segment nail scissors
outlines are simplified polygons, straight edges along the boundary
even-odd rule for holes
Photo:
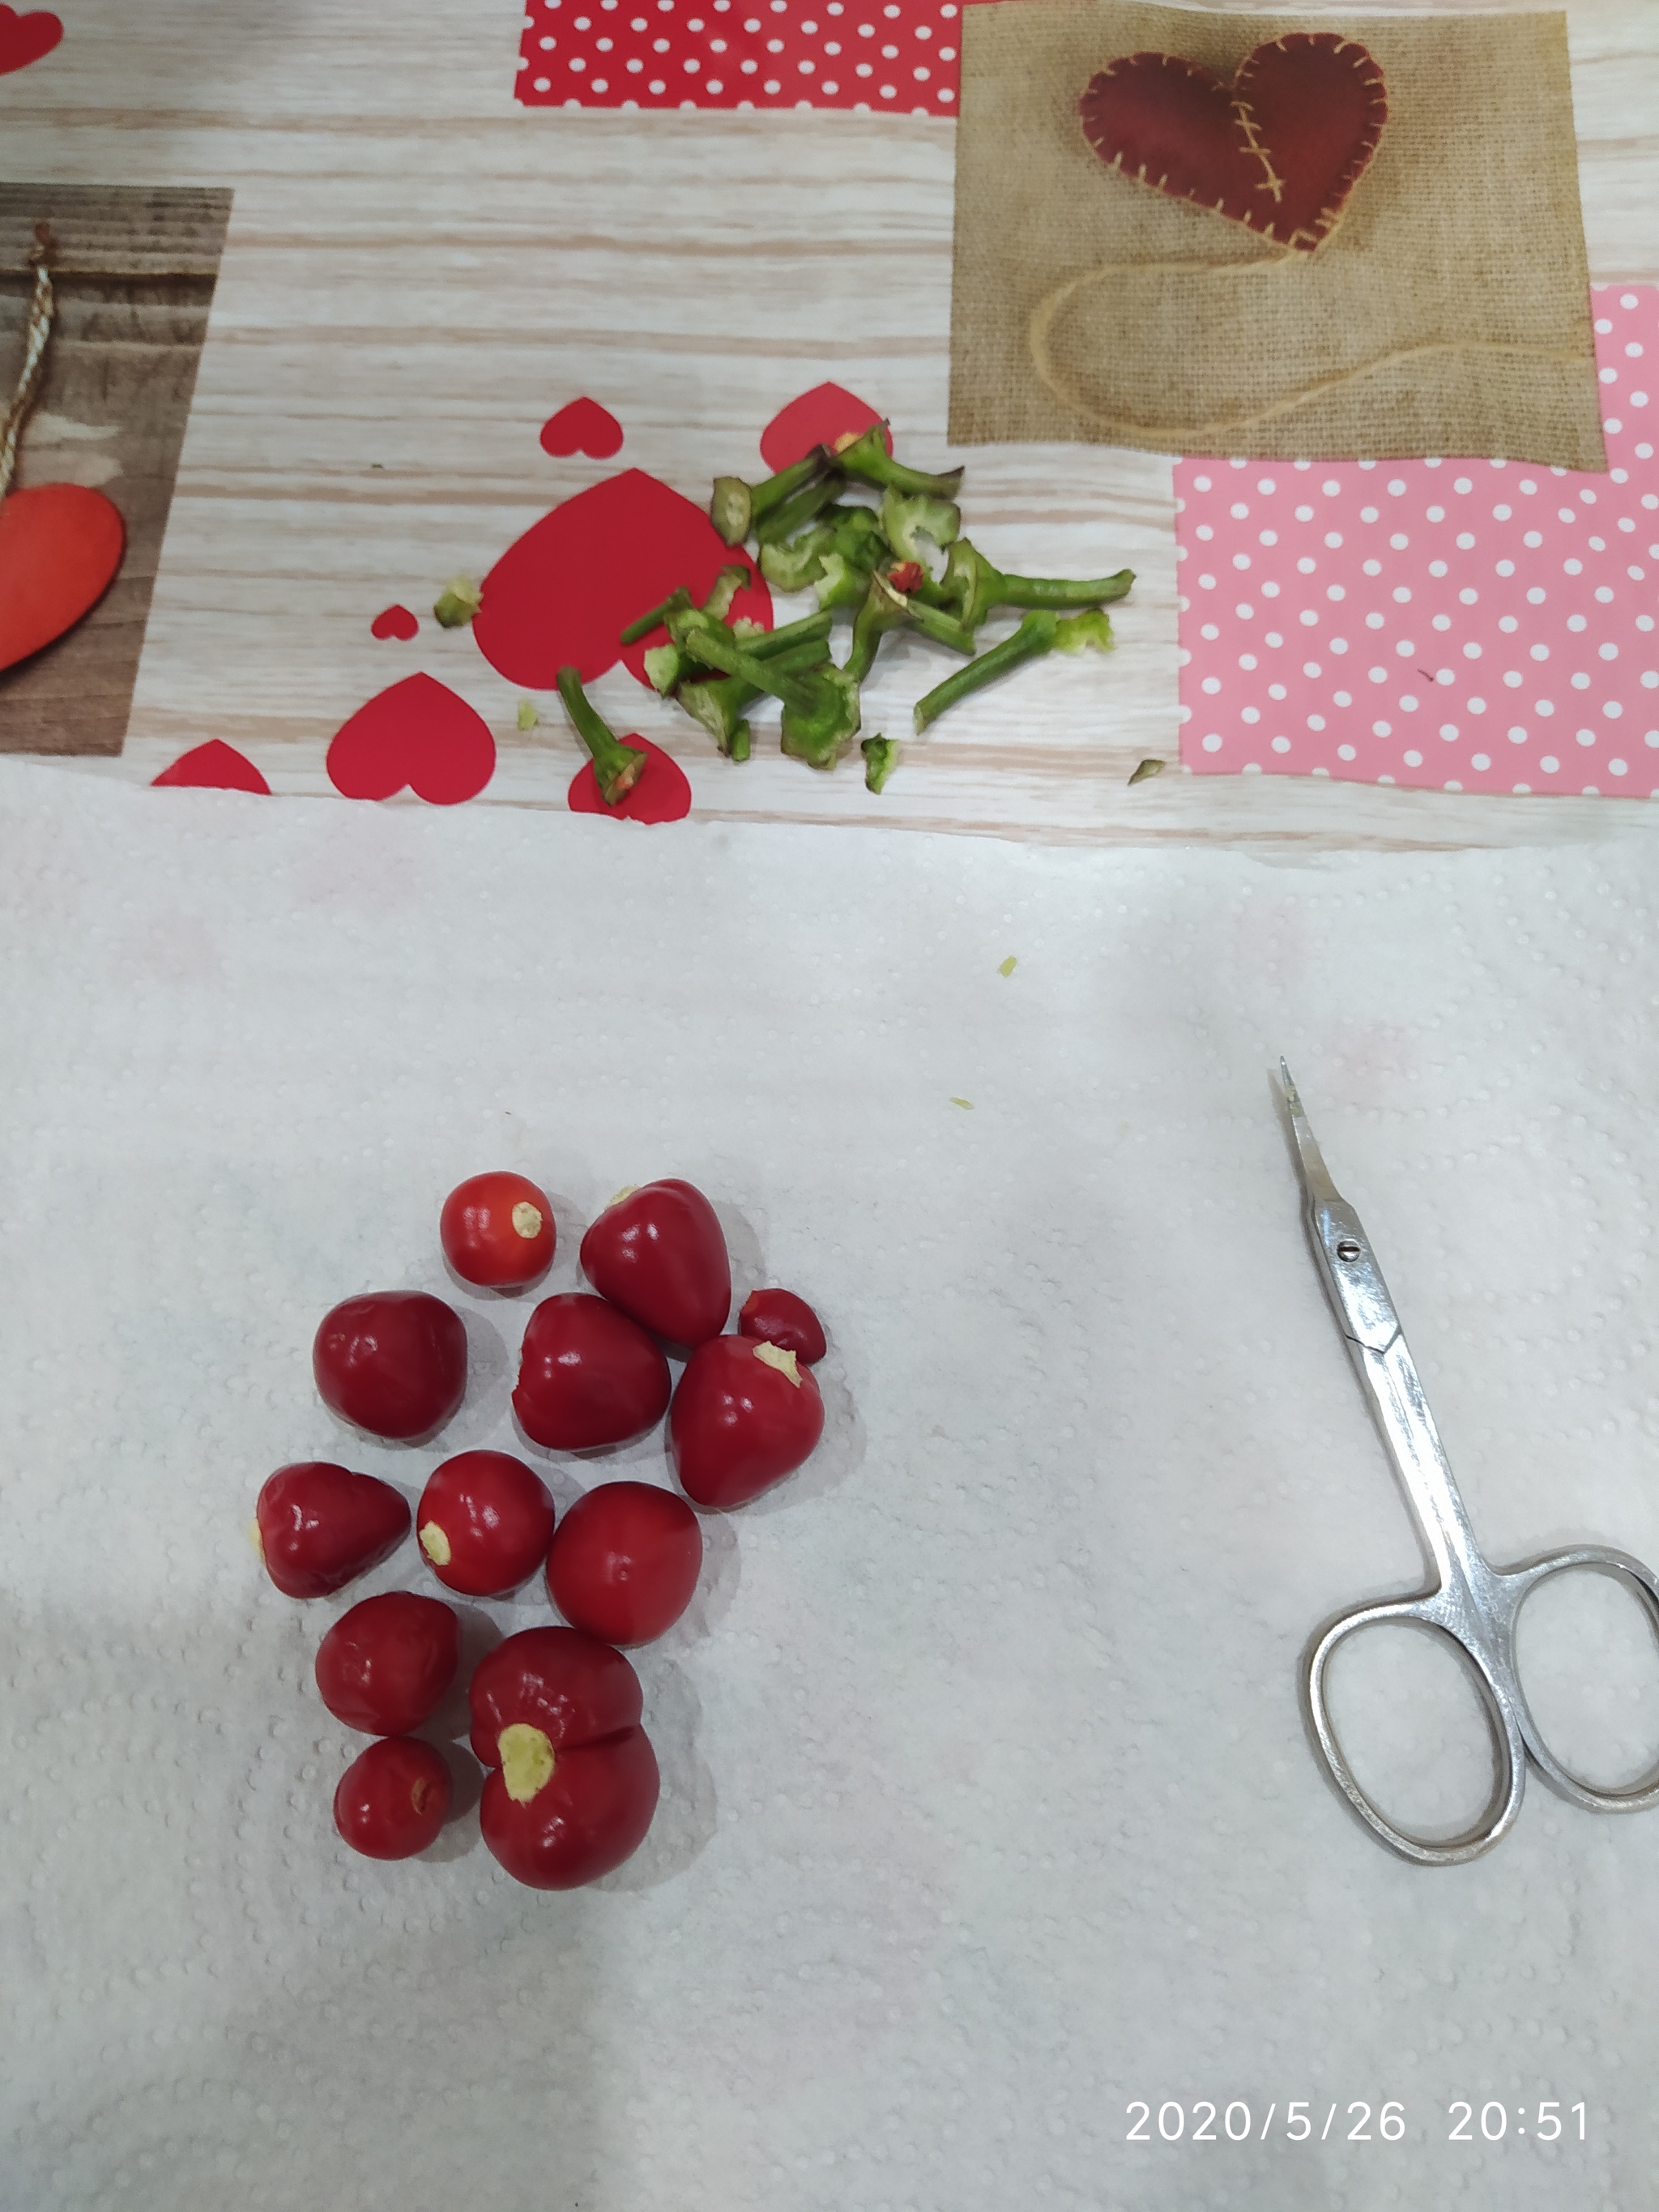
[[[1479,1549],[1386,1285],[1359,1218],[1333,1184],[1286,1066],[1280,1060],[1282,1085],[1304,1198],[1304,1221],[1319,1273],[1387,1449],[1399,1475],[1436,1578],[1432,1588],[1415,1597],[1363,1605],[1335,1619],[1316,1633],[1304,1659],[1303,1687],[1308,1720],[1331,1777],[1358,1816],[1382,1842],[1418,1865],[1454,1865],[1480,1856],[1506,1834],[1521,1810],[1528,1757],[1559,1794],[1586,1811],[1635,1812],[1659,1803],[1659,1768],[1626,1789],[1602,1790],[1589,1785],[1562,1765],[1542,1740],[1518,1677],[1515,1656],[1516,1620],[1525,1601],[1548,1577],[1577,1568],[1612,1573],[1632,1589],[1659,1630],[1659,1582],[1648,1566],[1622,1551],[1595,1545],[1564,1548],[1504,1571],[1492,1568]],[[1326,1674],[1331,1658],[1344,1639],[1366,1626],[1407,1622],[1440,1631],[1459,1645],[1473,1667],[1492,1722],[1499,1770],[1492,1801],[1472,1827],[1446,1842],[1417,1837],[1396,1826],[1365,1794],[1343,1753],[1327,1706]]]

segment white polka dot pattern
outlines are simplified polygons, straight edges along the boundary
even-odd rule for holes
[[[960,13],[957,0],[529,0],[518,66],[517,94],[523,104],[570,107],[728,109],[823,107],[953,116],[957,96]]]
[[[1446,789],[1659,796],[1659,471],[1652,443],[1659,418],[1659,287],[1613,285],[1592,294],[1609,474],[1596,475],[1497,460],[1298,463],[1183,459],[1176,464],[1183,762],[1196,772],[1283,772]]]

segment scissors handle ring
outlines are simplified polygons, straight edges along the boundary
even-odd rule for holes
[[[1525,1788],[1527,1746],[1518,1714],[1482,1656],[1470,1647],[1448,1619],[1442,1591],[1424,1597],[1382,1602],[1358,1608],[1336,1619],[1318,1632],[1305,1654],[1303,1684],[1305,1707],[1316,1744],[1336,1786],[1361,1820],[1385,1844],[1407,1860],[1422,1866],[1464,1864],[1489,1850],[1507,1833],[1519,1813]],[[1364,1627],[1396,1623],[1420,1626],[1446,1635],[1468,1657],[1474,1668],[1492,1729],[1500,1766],[1492,1796],[1480,1819],[1463,1833],[1443,1841],[1417,1836],[1396,1826],[1368,1796],[1346,1760],[1329,1712],[1324,1681],[1328,1663],[1340,1644]]]
[[[1659,1765],[1631,1785],[1603,1790],[1587,1783],[1563,1765],[1543,1739],[1522,1689],[1514,1660],[1514,1625],[1522,1603],[1542,1583],[1555,1575],[1577,1569],[1598,1571],[1611,1575],[1632,1589],[1644,1606],[1651,1626],[1659,1635],[1659,1577],[1642,1561],[1612,1547],[1586,1546],[1565,1548],[1492,1576],[1493,1590],[1503,1593],[1507,1624],[1509,1685],[1525,1747],[1545,1780],[1559,1795],[1583,1809],[1600,1812],[1630,1812],[1647,1809],[1659,1803]]]

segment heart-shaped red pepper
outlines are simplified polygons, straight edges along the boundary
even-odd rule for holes
[[[511,1403],[526,1435],[548,1449],[592,1450],[624,1442],[653,1426],[668,1405],[672,1386],[667,1364],[659,1346],[639,1324],[601,1298],[579,1292],[557,1294],[538,1304],[522,1340],[520,1375]]]
[[[119,568],[125,549],[125,523],[119,512],[103,494],[79,485],[54,483],[12,491],[0,504],[0,669],[6,668],[42,649],[72,628],[100,599]]]
[[[328,1462],[300,1462],[280,1468],[262,1486],[255,1508],[258,1548],[271,1580],[284,1595],[304,1600],[331,1594],[390,1555],[409,1534],[410,1510],[399,1492],[381,1480]]]
[[[485,1844],[512,1877],[538,1889],[568,1889],[598,1879],[627,1859],[643,1839],[655,1809],[659,1786],[657,1761],[640,1723],[642,1705],[639,1680],[626,1659],[612,1648],[574,1629],[547,1626],[509,1636],[478,1664],[470,1688],[472,1749],[488,1770],[479,1810]]]
[[[600,1295],[647,1328],[675,1344],[696,1345],[718,1334],[725,1326],[731,1304],[730,1261],[719,1219],[707,1199],[687,1182],[668,1178],[621,1193],[590,1226],[580,1247],[582,1269]]]
[[[797,1468],[814,1449],[822,1434],[824,1411],[816,1380],[791,1352],[739,1335],[720,1337],[700,1346],[685,1369],[670,1410],[669,1443],[675,1469],[688,1496],[697,1504],[722,1510],[745,1504]]]
[[[1091,79],[1079,103],[1085,134],[1101,161],[1152,189],[1218,212],[1284,246],[1312,252],[1330,234],[1376,148],[1388,113],[1383,74],[1366,48],[1335,33],[1290,33],[1249,52],[1230,85],[1196,63],[1158,52],[1116,58]]]

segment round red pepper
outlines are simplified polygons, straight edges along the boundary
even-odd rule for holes
[[[275,1585],[289,1597],[307,1599],[331,1594],[390,1555],[408,1534],[410,1510],[402,1495],[388,1483],[331,1462],[300,1462],[280,1468],[264,1483],[257,1500],[255,1529],[262,1559]]]
[[[769,1341],[794,1352],[800,1360],[814,1365],[826,1355],[827,1345],[823,1329],[813,1309],[797,1295],[777,1287],[753,1291],[740,1310],[738,1322],[739,1334],[752,1340]]]
[[[552,1264],[557,1232],[546,1194],[526,1177],[506,1170],[470,1177],[449,1194],[441,1212],[440,1237],[445,1255],[456,1273],[471,1285],[495,1289],[520,1288],[537,1279]]]
[[[335,1792],[333,1809],[337,1829],[348,1845],[367,1856],[382,1860],[403,1859],[416,1854],[434,1842],[448,1814],[452,1780],[443,1756],[430,1744],[401,1735],[372,1743],[347,1769]]]
[[[441,1426],[459,1408],[465,1393],[467,1352],[465,1332],[459,1316],[442,1301],[425,1292],[393,1291],[363,1295],[344,1301],[325,1316],[313,1342],[313,1373],[324,1402],[343,1419],[381,1437],[404,1441],[423,1436]]]
[[[550,1449],[585,1449],[620,1443],[650,1429],[667,1407],[672,1387],[668,1365],[660,1349],[640,1325],[597,1296],[562,1292],[537,1305],[523,1338],[519,1380],[511,1402],[526,1436]]]
[[[323,1637],[315,1662],[316,1680],[325,1706],[346,1726],[377,1735],[404,1735],[429,1718],[453,1682],[459,1661],[459,1623],[453,1609],[441,1601],[399,1590],[368,1599],[351,1607]]]
[[[689,1497],[700,1505],[725,1509],[745,1504],[799,1467],[816,1446],[824,1425],[822,1400],[811,1371],[799,1368],[794,1353],[740,1336],[726,1336],[700,1346],[683,1372],[669,1417],[669,1441],[676,1471]]]
[[[639,1481],[623,1480],[599,1485],[569,1507],[554,1537],[545,1567],[548,1589],[556,1607],[574,1626],[616,1646],[639,1644],[661,1636],[683,1613],[696,1589],[702,1558],[702,1537],[696,1516],[684,1500],[670,1491]]]
[[[485,1844],[511,1876],[533,1887],[565,1890],[594,1881],[625,1861],[643,1840],[655,1808],[659,1785],[656,1758],[640,1723],[641,1700],[639,1681],[625,1657],[608,1645],[574,1629],[547,1626],[510,1636],[480,1662],[471,1684],[471,1746],[488,1771],[479,1810]]]
[[[427,1480],[416,1518],[420,1547],[437,1579],[456,1592],[474,1596],[500,1596],[514,1589],[544,1561],[554,1529],[555,1504],[543,1480],[524,1462],[505,1453],[480,1450],[462,1453],[441,1463]]]
[[[718,1334],[725,1326],[731,1303],[730,1262],[720,1222],[708,1200],[690,1183],[671,1178],[621,1193],[587,1230],[580,1249],[582,1269],[597,1291],[638,1322],[672,1342],[691,1346]]]

